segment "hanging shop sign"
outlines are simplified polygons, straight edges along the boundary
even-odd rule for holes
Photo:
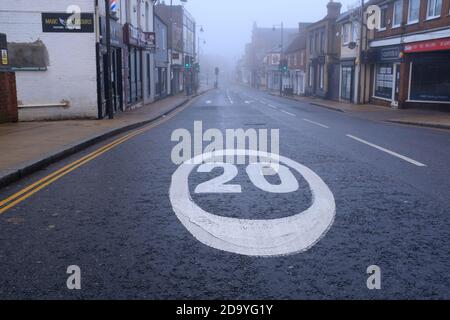
[[[77,13],[73,14],[69,13],[42,13],[42,28],[43,32],[48,33],[94,33],[94,15],[91,13]]]
[[[156,37],[155,32],[143,32],[142,43],[143,41],[142,45],[146,50],[154,52],[156,49]]]
[[[405,49],[404,52],[407,53],[424,52],[437,51],[446,50],[450,50],[450,38],[445,38],[443,39],[437,39],[419,42],[408,44],[405,45]]]

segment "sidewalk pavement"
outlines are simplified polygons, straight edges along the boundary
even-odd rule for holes
[[[0,188],[50,164],[108,138],[124,132],[144,125],[184,105],[196,96],[189,97],[180,94],[145,106],[141,108],[117,114],[113,120],[106,119],[100,120],[79,120],[7,123],[0,125]],[[203,94],[207,90],[203,90],[199,95]]]
[[[286,98],[333,110],[348,113],[359,117],[377,121],[383,121],[403,124],[445,129],[450,129],[450,112],[444,112],[431,110],[409,109],[396,109],[370,104],[354,104],[339,102],[312,97],[292,96],[283,96]],[[280,93],[270,92],[269,93],[275,96],[279,96]]]

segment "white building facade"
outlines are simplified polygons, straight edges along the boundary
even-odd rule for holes
[[[0,0],[0,31],[7,33],[12,65],[16,73],[19,108],[19,121],[78,119],[93,119],[106,117],[106,92],[107,84],[104,77],[106,48],[105,33],[106,28],[105,9],[105,0],[14,0]],[[113,8],[111,22],[111,81],[114,112],[120,112],[153,101],[152,56],[153,0],[117,0],[110,3]],[[136,37],[139,60],[131,60],[129,53],[129,30],[133,30],[131,38]],[[140,84],[135,86],[138,98],[134,101],[128,97],[132,94],[130,83],[136,84],[131,79],[130,60],[136,67],[133,74]]]

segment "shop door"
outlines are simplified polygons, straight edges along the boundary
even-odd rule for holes
[[[353,80],[354,68],[350,66],[343,66],[341,70],[341,99],[346,100],[350,102],[352,101],[353,91]]]
[[[111,80],[112,86],[113,107],[115,112],[123,111],[123,106],[122,73],[122,57],[120,49],[113,49],[112,52]]]

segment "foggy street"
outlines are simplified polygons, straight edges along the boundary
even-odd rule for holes
[[[375,299],[450,298],[450,254],[449,175],[450,139],[447,131],[375,121],[272,95],[243,86],[225,85],[208,92],[144,127],[108,140],[56,163],[0,190],[0,267],[0,299],[22,298],[67,299],[77,298],[216,299]],[[250,170],[244,165],[236,164],[237,171],[220,187],[241,186],[227,191],[200,190],[197,186],[223,174],[230,168],[212,168],[192,171],[186,180],[190,201],[215,216],[269,222],[295,216],[326,196],[322,191],[313,194],[312,176],[293,170],[294,162],[309,168],[331,193],[335,203],[335,212],[326,231],[309,247],[287,255],[281,252],[283,245],[266,245],[271,254],[256,254],[255,247],[232,246],[239,234],[223,226],[226,237],[216,236],[210,243],[206,234],[202,239],[203,221],[182,220],[174,189],[179,187],[175,173],[180,166],[173,163],[174,131],[186,128],[194,139],[194,122],[201,122],[204,131],[216,128],[224,134],[229,128],[249,130],[279,129],[279,151],[295,181],[284,186],[290,190],[268,192],[252,179]],[[66,268],[71,265],[80,266],[82,290],[66,290]],[[366,269],[372,265],[381,267],[382,290],[368,290]],[[27,197],[17,196],[13,206],[6,208],[15,199],[7,199],[42,179],[47,185],[41,189],[38,183],[30,188],[39,190]],[[267,184],[283,186],[286,177],[275,175],[266,179]],[[69,165],[68,174],[60,176],[51,174]],[[97,151],[95,158],[78,161]]]
[[[104,300],[101,311],[130,317],[133,312],[163,319],[288,319],[311,310],[316,317],[326,310],[336,317],[335,307],[347,309],[342,315],[386,314],[379,301],[403,304],[402,315],[424,309],[420,302],[433,303],[450,299],[450,0],[318,0],[313,2],[293,0],[265,1],[147,0],[0,0],[0,308],[38,313],[17,304],[27,301],[47,309],[48,301],[63,301],[63,312],[86,314],[84,307]],[[356,303],[365,312],[354,313]]]

